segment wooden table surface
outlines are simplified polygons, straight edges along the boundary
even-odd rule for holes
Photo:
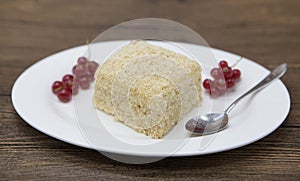
[[[90,0],[86,1],[76,0],[0,0],[0,7],[0,140],[0,180],[15,180],[19,179],[34,180],[47,180],[76,179],[80,180],[109,179],[138,179],[142,180],[161,179],[179,180],[218,179],[241,179],[295,180],[300,179],[300,83],[300,0],[228,0],[224,1],[216,0],[205,1],[197,0]],[[202,35],[212,47],[218,48],[244,56],[270,69],[283,62],[287,62],[289,67],[288,71],[282,79],[290,92],[291,100],[291,110],[286,120],[276,131],[255,143],[236,149],[211,155],[173,158],[167,158],[158,162],[144,165],[132,165],[116,162],[102,155],[95,151],[71,145],[48,136],[36,130],[23,121],[13,108],[11,97],[11,89],[16,78],[27,68],[44,57],[59,51],[83,44],[94,39],[98,34],[115,25],[128,20],[147,17],[167,18],[186,25]]]

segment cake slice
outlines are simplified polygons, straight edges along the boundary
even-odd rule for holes
[[[144,41],[134,41],[122,47],[106,60],[97,70],[95,74],[95,83],[93,101],[96,108],[110,114],[114,115],[114,119],[120,121],[139,132],[143,133],[153,138],[161,138],[169,132],[178,122],[182,117],[194,108],[198,106],[201,100],[201,67],[197,62],[182,55],[161,47],[150,44]]]

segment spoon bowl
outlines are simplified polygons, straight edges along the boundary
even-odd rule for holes
[[[225,113],[210,113],[212,114],[199,115],[193,118],[189,121],[187,123],[185,126],[187,130],[193,130],[194,135],[195,134],[198,134],[205,135],[214,133],[222,130],[225,129],[228,123],[228,115]]]

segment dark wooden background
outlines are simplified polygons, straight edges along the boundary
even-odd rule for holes
[[[0,160],[0,180],[33,179],[59,180],[72,178],[81,180],[108,179],[141,179],[145,180],[158,179],[182,180],[215,179],[244,179],[295,180],[300,179],[300,77],[300,0],[212,0],[208,1],[196,0],[87,0],[0,0],[0,6]],[[144,165],[129,165],[113,161],[95,151],[74,146],[52,138],[32,128],[21,119],[13,108],[11,101],[11,88],[17,77],[28,67],[42,58],[59,51],[83,44],[94,39],[98,34],[115,25],[128,20],[146,17],[166,18],[177,21],[190,27],[203,36],[208,42],[213,47],[236,53],[256,61],[270,69],[283,62],[287,62],[289,66],[288,72],[282,79],[290,92],[292,103],[289,115],[285,122],[273,133],[257,142],[241,148],[211,155],[175,158],[168,158],[155,163]]]

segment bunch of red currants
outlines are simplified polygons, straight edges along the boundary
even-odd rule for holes
[[[240,80],[241,75],[241,71],[238,69],[232,69],[225,60],[223,60],[219,62],[218,67],[212,69],[210,73],[214,80],[210,79],[205,79],[203,82],[203,87],[209,92],[211,96],[216,97],[222,95],[229,89],[234,87],[236,83]]]
[[[72,99],[72,95],[76,95],[78,93],[79,87],[82,89],[88,89],[90,86],[90,81],[91,83],[94,79],[94,75],[99,65],[94,61],[90,61],[85,57],[79,57],[77,61],[77,63],[72,69],[72,73],[74,74],[68,74],[64,75],[61,81],[55,81],[52,85],[52,89],[53,93],[57,95],[57,96],[60,101],[65,103],[70,101]]]

